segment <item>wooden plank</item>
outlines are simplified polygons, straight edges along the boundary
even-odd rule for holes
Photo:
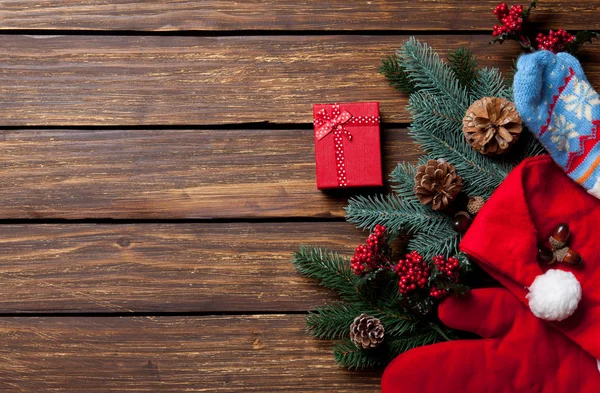
[[[65,218],[72,219],[95,218],[226,218],[279,217],[343,217],[347,196],[357,194],[356,190],[349,189],[336,192],[323,192],[316,189],[313,130],[180,130],[33,130],[0,130],[0,177],[3,185],[0,189],[0,218]],[[383,161],[386,176],[400,160],[416,160],[419,150],[408,138],[406,129],[386,129],[383,133]],[[376,192],[378,189],[359,192]]]
[[[408,122],[410,118],[406,110],[407,98],[390,87],[377,70],[382,58],[397,49],[409,37],[405,35],[379,36],[284,36],[260,37],[86,36],[25,36],[1,35],[0,43],[0,126],[149,125],[224,124],[252,122],[295,123],[312,123],[312,104],[322,102],[380,101],[383,119],[387,122]],[[422,37],[443,54],[449,49],[465,45],[471,47],[484,64],[509,69],[520,50],[514,43],[489,47],[489,36],[431,36]],[[591,80],[600,80],[600,46],[590,46],[589,50],[593,55],[586,67]]]
[[[490,31],[495,21],[492,11],[499,0],[483,0],[467,2],[458,2],[454,0],[391,0],[357,1],[331,0],[326,2],[310,0],[300,2],[288,0],[248,0],[241,2],[213,0],[194,1],[174,0],[147,0],[143,2],[128,0],[113,0],[98,2],[83,0],[62,1],[58,0],[45,1],[34,5],[28,0],[4,1],[0,16],[0,29],[98,30],[179,31],[186,30],[225,31],[248,30],[469,30]],[[600,29],[597,4],[592,1],[545,0],[539,3],[538,9],[533,13],[532,21],[539,21],[542,28],[587,29]]]
[[[141,224],[121,225],[66,224],[48,225],[0,225],[0,299],[0,312],[225,312],[304,311],[336,299],[335,294],[300,276],[290,262],[292,253],[298,250],[300,244],[325,247],[351,256],[356,246],[364,241],[367,234],[344,222],[330,223],[310,223]]]
[[[266,315],[249,316],[109,318],[50,318],[0,318],[0,333],[3,343],[0,353],[3,360],[0,364],[0,388],[4,393],[19,392],[242,392],[378,392],[380,372],[351,372],[341,369],[334,363],[328,343],[311,339],[304,331],[304,316]]]

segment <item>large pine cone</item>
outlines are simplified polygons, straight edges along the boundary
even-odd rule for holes
[[[454,199],[462,189],[463,183],[462,177],[457,175],[455,166],[444,161],[429,160],[425,165],[418,166],[415,178],[415,184],[414,189],[416,196],[421,203],[425,205],[431,204],[432,208],[437,211],[445,209]]]
[[[384,328],[379,319],[373,317],[362,313],[360,316],[356,317],[350,327],[350,338],[358,348],[368,349],[377,347],[381,343],[383,342],[384,336]]]
[[[476,150],[485,155],[497,155],[505,153],[511,145],[517,142],[522,130],[522,121],[516,108],[513,103],[503,98],[491,97],[485,97],[480,100],[474,102],[468,109],[463,121],[463,132],[469,144]]]

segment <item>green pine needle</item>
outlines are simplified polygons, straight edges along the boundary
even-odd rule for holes
[[[397,55],[390,55],[382,60],[382,63],[379,69],[379,73],[383,74],[387,78],[390,85],[399,91],[406,94],[411,94],[416,91],[415,85],[409,79],[400,60]]]
[[[400,57],[405,71],[409,78],[415,85],[418,91],[442,96],[448,100],[466,108],[469,102],[469,98],[468,93],[465,87],[461,86],[452,69],[425,43],[422,43],[412,36],[402,47],[397,53]]]
[[[323,307],[317,308],[311,311],[307,317],[306,322],[308,332],[313,336],[320,339],[328,339],[332,340],[344,338],[349,335],[349,328],[355,318],[362,313],[355,303],[348,303],[336,302]]]
[[[351,370],[378,368],[385,367],[391,359],[387,351],[384,351],[376,349],[367,350],[357,348],[353,342],[349,339],[336,343],[333,348],[334,357],[337,363],[341,366]]]
[[[387,329],[384,340],[379,347],[372,349],[366,349],[358,348],[350,339],[346,339],[335,344],[333,349],[335,361],[341,366],[350,369],[359,369],[382,368],[386,366],[393,358],[409,350],[420,347],[450,340],[456,338],[451,330],[447,328],[442,328],[436,325],[428,327],[428,329],[400,336],[393,336],[387,335]]]
[[[424,206],[410,203],[404,203],[397,197],[393,195],[378,195],[374,196],[358,196],[350,199],[348,206],[345,208],[346,212],[346,220],[356,225],[360,228],[372,229],[376,224],[384,225],[389,231],[410,234],[424,231],[433,233],[440,227],[444,226],[450,218],[431,210],[427,210]]]
[[[473,87],[472,91],[473,93],[473,101],[478,100],[484,97],[501,97],[512,101],[512,88],[506,84],[506,82],[499,70],[495,68],[483,68],[478,71],[478,77],[479,83]]]
[[[392,358],[412,349],[420,347],[425,345],[429,345],[444,341],[447,341],[435,330],[431,329],[426,331],[417,333],[412,335],[408,335],[390,340],[387,344],[389,348]]]
[[[461,237],[449,224],[439,229],[436,233],[428,234],[423,232],[419,233],[412,237],[408,244],[408,249],[417,251],[420,254],[426,259],[429,260],[435,256],[441,255],[446,256],[455,256],[460,252],[458,247]]]
[[[358,282],[358,278],[351,269],[349,262],[342,257],[335,253],[318,248],[302,247],[293,256],[292,262],[300,273],[305,276],[316,280],[323,286],[335,291],[344,299],[348,301],[362,301],[356,289]]]
[[[456,76],[460,84],[468,90],[469,90],[478,83],[477,62],[470,49],[465,47],[461,47],[450,51],[447,56],[450,67]]]

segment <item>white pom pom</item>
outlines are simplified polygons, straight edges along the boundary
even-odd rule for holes
[[[550,321],[561,321],[572,315],[575,311],[581,299],[582,293],[581,285],[575,276],[570,272],[554,269],[536,277],[529,289],[530,293],[526,296],[529,301],[529,306],[534,315],[539,318]]]

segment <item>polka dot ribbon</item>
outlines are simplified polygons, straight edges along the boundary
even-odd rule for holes
[[[343,136],[352,142],[352,136],[348,130],[343,125],[370,125],[379,123],[379,117],[369,116],[352,116],[347,110],[341,110],[337,103],[332,106],[332,115],[330,116],[324,108],[318,112],[314,121],[315,129],[315,135],[318,141],[322,139],[333,131],[335,148],[338,186],[343,187],[348,185],[345,166],[345,158],[343,144]]]

